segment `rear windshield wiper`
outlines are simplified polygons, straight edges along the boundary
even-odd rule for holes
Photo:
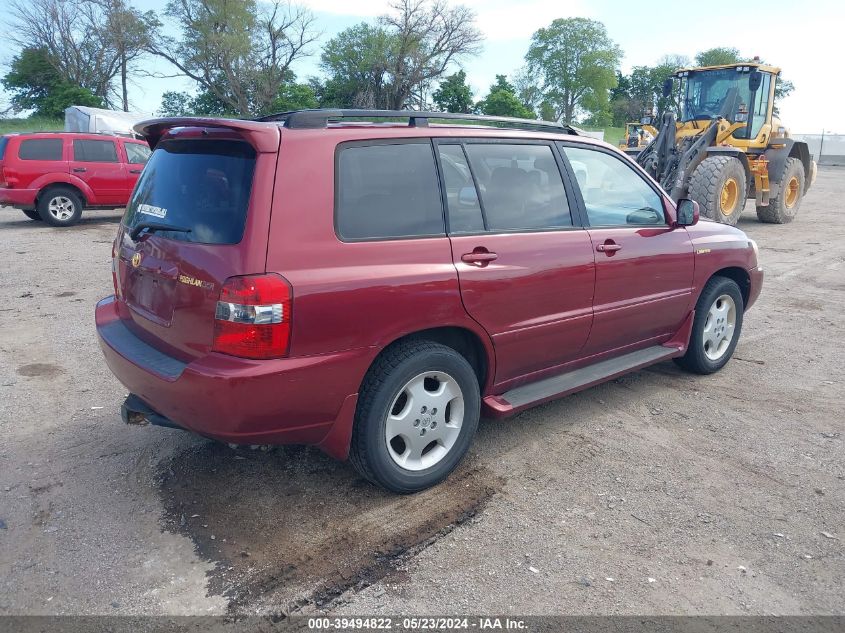
[[[189,233],[193,230],[191,228],[183,227],[161,223],[149,222],[141,222],[133,227],[130,232],[130,236],[133,241],[137,241],[138,238],[143,231],[150,233],[157,231],[171,231],[178,232]]]

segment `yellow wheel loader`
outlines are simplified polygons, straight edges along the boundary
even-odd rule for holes
[[[638,122],[630,122],[626,123],[624,136],[618,147],[623,151],[635,158],[657,135],[658,131],[653,125],[653,120],[651,116],[645,116]]]
[[[668,98],[677,89],[679,113],[664,112],[656,138],[636,156],[636,161],[662,185],[675,201],[688,196],[699,203],[702,215],[723,223],[736,224],[748,198],[754,199],[759,221],[770,223],[788,223],[796,217],[802,198],[815,180],[816,168],[806,143],[790,138],[788,131],[773,113],[775,88],[780,69],[756,61],[720,66],[681,69],[665,83],[663,91]]]

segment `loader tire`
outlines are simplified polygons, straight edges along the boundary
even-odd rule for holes
[[[805,175],[803,165],[798,158],[788,158],[778,195],[770,199],[768,207],[757,207],[757,217],[761,222],[782,224],[792,222],[796,216],[805,191]]]
[[[689,197],[699,203],[701,215],[725,224],[735,225],[744,209],[747,192],[746,172],[741,162],[736,157],[714,155],[706,158],[700,163],[691,176],[689,186]]]

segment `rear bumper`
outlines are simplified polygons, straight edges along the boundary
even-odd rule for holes
[[[5,206],[11,206],[21,208],[34,208],[38,191],[34,189],[13,189],[0,187],[0,205]]]
[[[137,338],[118,317],[114,296],[97,303],[95,315],[99,343],[109,368],[134,397],[127,400],[128,410],[147,414],[150,423],[181,428],[224,442],[239,444],[315,444],[335,457],[346,458],[359,385],[371,360],[370,349],[362,349],[311,357],[258,361],[212,353],[188,363],[169,357]]]
[[[746,310],[754,304],[760,295],[764,278],[764,273],[762,267],[757,267],[749,270],[750,284],[748,301],[745,307]]]

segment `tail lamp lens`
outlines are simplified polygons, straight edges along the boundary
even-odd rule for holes
[[[215,314],[213,350],[234,356],[256,359],[271,359],[286,356],[289,347],[291,318],[291,288],[285,279],[274,274],[228,278],[222,287]]]

